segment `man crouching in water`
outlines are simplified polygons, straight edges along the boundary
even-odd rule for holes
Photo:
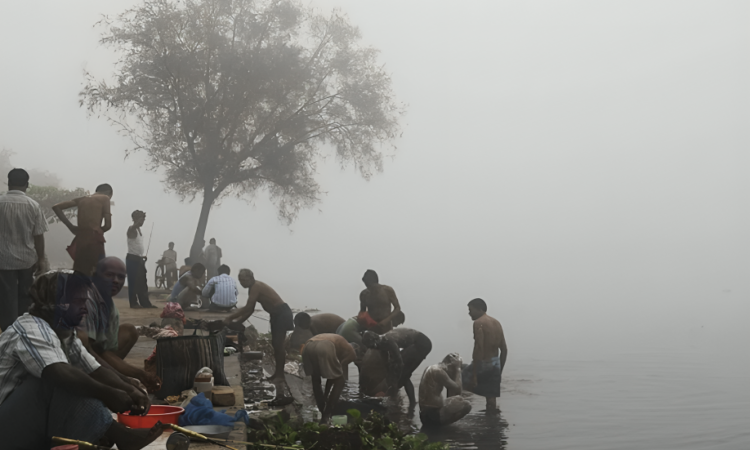
[[[76,273],[48,272],[37,279],[31,289],[32,305],[29,312],[20,317],[0,335],[0,433],[3,449],[14,450],[48,448],[52,446],[51,438],[55,436],[95,443],[100,442],[110,448],[115,443],[120,450],[140,450],[156,439],[162,432],[160,422],[150,429],[133,430],[113,421],[111,412],[145,414],[150,406],[148,398],[142,391],[125,382],[113,371],[100,365],[83,347],[74,330],[80,323],[87,312],[85,304],[92,288],[88,279]]]
[[[420,419],[424,427],[437,427],[454,423],[468,414],[471,410],[471,404],[461,396],[461,360],[457,353],[451,353],[445,357],[441,363],[429,366],[424,372],[420,383],[419,392]],[[443,400],[442,393],[444,387],[447,392],[447,398]]]
[[[270,380],[283,380],[286,357],[285,346],[286,333],[294,328],[292,311],[276,292],[275,290],[265,283],[255,280],[253,272],[248,269],[241,269],[238,275],[239,280],[242,287],[249,288],[247,304],[224,319],[224,324],[229,325],[235,322],[244,323],[255,311],[256,303],[260,303],[263,309],[270,314],[270,325],[276,364],[276,370]]]

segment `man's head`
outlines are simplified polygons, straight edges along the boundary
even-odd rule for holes
[[[480,298],[476,298],[468,302],[469,314],[472,320],[476,320],[485,314],[487,310],[487,306],[485,301]]]
[[[311,316],[304,312],[300,312],[295,315],[294,319],[294,323],[295,327],[302,329],[309,329],[311,325]]]
[[[210,244],[214,245],[216,244],[216,240],[215,238],[211,238],[209,242]]]
[[[218,270],[217,270],[219,275],[223,274],[230,275],[230,270],[229,266],[223,264],[219,266]]]
[[[368,288],[379,283],[379,279],[377,274],[374,270],[368,269],[365,273],[362,279],[364,283]]]
[[[193,265],[192,266],[190,271],[192,276],[197,279],[203,278],[205,274],[206,269],[204,265],[201,263],[197,263]]]
[[[106,195],[111,198],[112,198],[113,194],[113,189],[110,185],[105,183],[100,185],[96,187],[95,193],[100,194]]]
[[[458,353],[450,353],[443,359],[441,363],[452,378],[453,378],[462,367],[462,361]]]
[[[51,271],[39,276],[35,281],[29,292],[32,302],[29,313],[46,321],[57,331],[68,331],[79,325],[87,313],[86,302],[90,296],[93,288],[89,279],[76,273],[65,271]]]
[[[26,191],[29,185],[29,174],[23,169],[13,168],[8,174],[8,189],[13,190]]]
[[[144,223],[146,218],[146,213],[142,211],[138,210],[136,210],[131,213],[131,217],[133,221],[133,226],[137,227],[141,227]]]
[[[168,245],[169,250],[173,250],[174,248],[174,243],[172,242],[171,241]]]
[[[126,277],[126,267],[123,261],[116,257],[106,257],[98,262],[96,269],[95,276],[105,279],[111,283],[111,296],[116,296],[121,290],[124,284]]]
[[[374,349],[379,347],[383,339],[383,337],[374,332],[370,331],[364,331],[362,338],[362,343],[365,347]]]
[[[255,282],[254,273],[249,269],[241,269],[238,275],[238,279],[242,287],[247,288],[251,287]]]
[[[399,311],[396,315],[391,321],[392,325],[394,328],[399,326],[405,323],[405,315],[403,311]]]

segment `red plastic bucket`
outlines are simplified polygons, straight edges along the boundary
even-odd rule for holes
[[[163,424],[177,424],[179,416],[184,413],[184,409],[180,407],[163,405],[152,405],[147,416],[128,415],[128,412],[124,413],[118,413],[118,422],[131,428],[151,428],[159,421]]]

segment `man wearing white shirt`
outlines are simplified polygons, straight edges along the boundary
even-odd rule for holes
[[[0,195],[0,269],[0,327],[4,330],[8,327],[21,315],[27,311],[31,303],[28,292],[32,285],[34,273],[42,273],[46,268],[44,253],[44,234],[47,230],[47,223],[38,203],[24,194],[29,185],[29,175],[24,169],[13,169],[8,174],[8,193]]]
[[[202,293],[203,297],[210,298],[210,303],[209,310],[216,311],[228,311],[236,306],[238,293],[235,282],[230,276],[230,268],[226,265],[221,265],[218,269],[218,275],[210,279],[204,288]]]

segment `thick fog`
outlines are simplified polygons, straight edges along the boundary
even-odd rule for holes
[[[365,182],[352,167],[342,170],[333,156],[320,166],[319,180],[326,194],[315,208],[303,211],[290,228],[277,219],[275,208],[262,193],[251,204],[228,198],[212,211],[205,240],[215,236],[233,273],[248,266],[294,307],[315,307],[345,316],[356,314],[364,269],[376,269],[383,283],[394,286],[411,327],[423,330],[441,347],[471,352],[471,322],[465,310],[468,300],[481,296],[506,329],[511,374],[524,358],[581,356],[648,348],[695,351],[706,355],[740,350],[747,339],[750,251],[750,88],[750,4],[742,1],[588,1],[542,2],[314,1],[321,8],[341,7],[360,28],[364,42],[381,50],[380,59],[392,76],[396,96],[408,106],[396,151],[388,149],[384,172]],[[142,154],[123,159],[130,144],[102,119],[90,117],[77,105],[85,68],[99,77],[109,76],[116,55],[98,44],[99,29],[92,27],[101,14],[115,15],[134,1],[5,2],[0,6],[1,70],[0,146],[14,150],[14,165],[54,172],[64,187],[90,189],[106,181],[114,186],[113,229],[107,233],[107,253],[124,257],[131,210],[147,211],[146,232],[154,225],[148,269],[172,240],[181,259],[187,256],[196,226],[200,203],[181,203],[176,195],[164,193],[159,172],[148,172]]]

